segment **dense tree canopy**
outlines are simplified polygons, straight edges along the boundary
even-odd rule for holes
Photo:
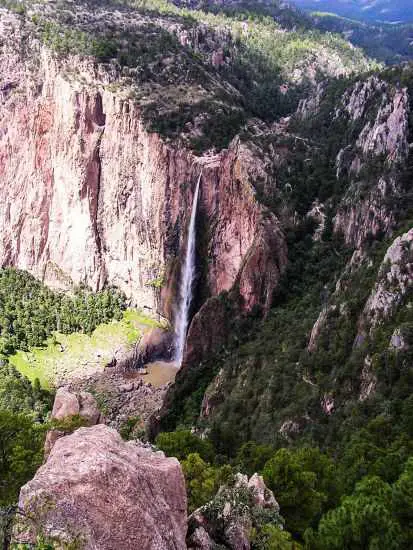
[[[125,297],[117,292],[109,289],[97,293],[93,293],[86,289],[78,288],[73,295],[56,292],[48,288],[28,273],[11,268],[0,269],[0,354],[9,355],[19,349],[27,350],[30,346],[41,346],[54,330],[65,333],[78,332],[91,333],[99,324],[107,322],[113,319],[120,319],[126,306]]]
[[[41,463],[43,458],[44,427],[39,424],[34,424],[30,418],[23,414],[15,414],[11,412],[2,410],[0,416],[0,506],[10,505],[16,501],[20,487],[29,479],[33,476],[36,470]]]

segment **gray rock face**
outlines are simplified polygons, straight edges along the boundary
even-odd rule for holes
[[[299,105],[297,109],[297,114],[301,119],[306,119],[318,113],[320,105],[325,89],[325,83],[322,82],[318,84],[313,94],[308,97],[304,99],[300,100]]]
[[[383,96],[382,103],[373,122],[367,123],[360,134],[357,144],[365,155],[372,154],[384,154],[392,161],[402,160],[406,155],[408,151],[407,135],[408,129],[408,122],[407,118],[408,110],[408,98],[406,90],[397,90],[392,97],[388,97],[386,93]]]
[[[116,431],[103,425],[88,428],[80,428],[71,435],[59,439],[55,444],[46,463],[38,470],[34,478],[21,489],[19,504],[26,517],[16,526],[14,538],[17,543],[33,543],[39,534],[68,543],[76,542],[79,548],[90,550],[184,550],[186,530],[186,495],[184,477],[178,461],[136,443],[124,442]]]
[[[367,356],[364,361],[363,370],[362,368],[360,383],[360,388],[359,401],[364,401],[370,397],[375,392],[377,384],[377,378],[372,367],[372,360],[370,356]]]
[[[413,229],[410,229],[408,232],[395,239],[387,251],[379,271],[376,284],[368,300],[363,313],[361,324],[365,327],[375,327],[383,320],[390,316],[402,301],[404,296],[412,285],[413,279]]]
[[[358,81],[353,89],[346,92],[342,99],[342,104],[345,111],[353,121],[360,119],[365,113],[368,103],[373,96],[375,92],[380,86],[380,82],[376,75],[364,82]],[[335,115],[340,117],[340,111],[338,110]]]
[[[342,177],[350,179],[346,194],[342,200],[334,220],[334,228],[336,232],[342,232],[347,243],[359,247],[364,243],[369,236],[376,236],[382,232],[390,234],[395,222],[393,209],[389,207],[399,196],[401,192],[393,172],[402,166],[406,159],[409,151],[408,138],[408,119],[410,111],[407,90],[398,86],[394,86],[374,76],[364,81],[360,81],[344,93],[340,103],[335,112],[334,118],[348,120],[350,129],[355,132],[350,143],[339,151],[336,160],[336,173],[338,178]],[[375,162],[383,163],[380,175],[372,177]]]
[[[362,156],[384,154],[391,161],[401,160],[407,155],[408,151],[407,135],[408,131],[408,118],[409,106],[407,90],[398,88],[394,89],[387,83],[376,76],[372,76],[365,81],[358,81],[353,88],[345,92],[341,101],[341,105],[336,110],[335,117],[338,118],[346,114],[352,122],[360,120],[367,116],[376,95],[382,96],[373,120],[367,120],[358,137],[356,145]]]

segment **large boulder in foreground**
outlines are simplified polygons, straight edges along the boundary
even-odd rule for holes
[[[14,541],[24,543],[33,543],[40,534],[47,539],[56,540],[62,544],[75,543],[77,548],[92,550],[180,550],[186,549],[185,540],[187,525],[186,509],[187,505],[184,477],[178,459],[166,458],[162,452],[154,452],[140,443],[124,442],[116,431],[104,425],[78,429],[72,434],[56,441],[45,464],[38,470],[34,478],[21,489],[19,503],[24,515],[15,528]]]

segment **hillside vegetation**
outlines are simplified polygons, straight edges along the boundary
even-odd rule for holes
[[[224,148],[251,116],[270,122],[294,110],[306,89],[326,76],[346,75],[374,69],[378,66],[341,37],[309,28],[291,26],[291,22],[274,20],[273,16],[253,12],[215,13],[179,7],[164,0],[85,2],[74,3],[62,1],[55,4],[28,1],[1,0],[0,4],[17,13],[24,24],[20,32],[36,36],[63,60],[68,55],[92,56],[116,70],[116,80],[108,86],[112,90],[124,90],[142,106],[147,127],[171,139],[178,138],[198,151]],[[25,49],[29,42],[22,37]],[[290,11],[282,10],[285,17]]]
[[[279,500],[287,529],[309,549],[407,549],[412,546],[412,504],[409,495],[413,488],[411,473],[413,446],[411,406],[413,386],[412,233],[411,152],[391,160],[384,151],[362,153],[367,129],[384,122],[385,103],[404,89],[409,99],[408,112],[412,112],[413,70],[409,67],[388,70],[365,81],[339,79],[318,91],[316,101],[292,118],[285,135],[254,139],[264,150],[270,140],[275,151],[283,150],[284,158],[276,173],[277,185],[268,190],[256,187],[261,201],[281,218],[289,247],[289,264],[266,320],[246,318],[234,323],[228,342],[216,355],[178,375],[167,414],[161,423],[164,430],[191,428],[208,437],[214,447],[216,465],[226,462],[246,472],[260,471]],[[395,186],[387,193],[376,195],[385,179]],[[413,127],[410,115],[406,138],[410,141]],[[357,217],[364,204],[368,205],[367,215]],[[375,220],[375,204],[379,204],[377,226]],[[360,115],[357,99],[363,97]],[[350,212],[354,212],[356,223],[351,222]],[[402,139],[394,146],[403,148]]]
[[[0,479],[0,542],[4,533],[10,529],[10,523],[20,487],[33,476],[43,460],[43,445],[48,425],[48,418],[53,402],[53,393],[49,390],[58,381],[72,374],[85,375],[89,366],[101,369],[113,359],[115,351],[122,347],[126,350],[136,341],[144,330],[158,324],[134,311],[126,309],[126,298],[117,291],[110,289],[95,293],[85,288],[77,288],[71,295],[50,290],[28,273],[11,268],[0,269]]]
[[[219,488],[234,472],[261,473],[279,502],[282,515],[255,517],[250,535],[252,550],[409,550],[413,545],[413,308],[412,304],[413,258],[412,205],[413,69],[409,66],[386,70],[338,35],[313,29],[307,17],[276,2],[258,9],[249,2],[231,2],[224,10],[194,1],[170,3],[162,0],[57,1],[53,2],[1,0],[0,16],[9,20],[13,55],[21,56],[26,71],[41,71],[40,46],[45,56],[52,56],[67,79],[76,79],[71,63],[80,61],[108,70],[89,84],[133,100],[140,108],[147,129],[158,133],[175,147],[189,147],[198,152],[223,150],[236,135],[241,145],[265,159],[266,179],[256,178],[253,190],[264,226],[267,217],[278,221],[288,248],[288,264],[265,313],[257,305],[248,316],[238,310],[237,286],[213,299],[229,316],[225,345],[211,350],[206,360],[185,363],[167,394],[167,406],[151,425],[156,445],[182,462],[190,511],[214,499]],[[52,396],[46,388],[60,356],[70,349],[69,361],[84,361],[84,347],[93,352],[118,327],[129,343],[139,332],[139,321],[126,311],[126,298],[114,289],[93,293],[82,287],[69,294],[54,292],[24,272],[9,268],[0,270],[0,494],[1,520],[9,518],[21,485],[30,478],[42,461],[42,448]],[[133,437],[133,416],[123,425],[124,438]]]
[[[331,32],[340,34],[356,46],[362,49],[366,54],[372,58],[387,64],[395,64],[409,61],[413,59],[413,24],[408,23],[393,25],[384,23],[378,24],[361,22],[338,16],[334,14],[323,12],[312,12],[312,18],[317,28],[321,31]]]
[[[413,20],[413,9],[410,0],[353,0],[349,1],[331,0],[295,0],[295,4],[301,8],[310,9],[320,9],[324,11],[333,12],[343,16],[370,22],[386,22],[390,23],[401,22],[408,22]]]

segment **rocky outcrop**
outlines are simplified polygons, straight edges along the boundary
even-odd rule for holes
[[[224,374],[222,368],[215,377],[211,384],[209,385],[204,394],[201,406],[201,410],[200,417],[206,419],[215,408],[224,401],[225,397],[225,392],[221,390],[222,382],[224,378]]]
[[[174,353],[174,334],[170,331],[160,327],[154,327],[145,332],[139,341],[135,344],[133,348],[118,361],[111,366],[116,366],[118,370],[122,370],[126,372],[136,371],[138,369],[143,368],[145,364],[153,362],[159,359],[165,360],[172,360]]]
[[[215,548],[217,543],[224,544],[225,548],[232,550],[247,550],[251,548],[250,536],[252,531],[257,525],[259,513],[265,510],[273,523],[281,525],[281,519],[279,515],[279,506],[272,493],[266,486],[261,476],[254,474],[248,481],[248,477],[237,473],[233,485],[221,487],[214,500],[197,510],[189,517],[188,522],[189,527],[187,541],[189,550],[209,550]]]
[[[376,76],[372,76],[364,81],[359,81],[350,89],[345,92],[341,100],[341,106],[336,109],[335,115],[336,119],[342,116],[342,110],[349,116],[352,121],[356,121],[362,118],[371,105],[371,102],[377,92],[384,92],[386,88],[386,84]]]
[[[405,89],[397,89],[389,96],[384,92],[381,103],[374,121],[367,122],[360,134],[356,144],[361,150],[365,156],[370,154],[379,155],[385,155],[389,162],[400,161],[406,157],[408,150],[407,134],[408,130],[408,117],[409,105],[407,93]]]
[[[329,308],[325,306],[321,311],[311,331],[309,342],[307,347],[307,351],[312,352],[316,351],[317,347],[318,340],[328,318]]]
[[[66,418],[78,415],[90,425],[97,424],[101,418],[101,414],[96,401],[92,394],[85,392],[81,392],[77,395],[62,387],[57,390],[52,411],[51,418],[58,420],[63,420]]]
[[[390,234],[396,225],[395,220],[394,211],[388,205],[398,200],[401,195],[392,176],[387,179],[381,177],[368,194],[368,197],[360,197],[358,184],[353,184],[342,202],[338,211],[334,219],[334,230],[343,234],[347,244],[360,247],[369,239],[374,238],[382,234]]]
[[[399,327],[394,330],[390,340],[389,347],[392,350],[401,351],[405,351],[409,349],[410,345],[404,333],[403,332],[402,328]]]
[[[388,249],[378,270],[376,280],[358,321],[358,331],[354,343],[355,347],[360,347],[365,341],[367,335],[372,333],[376,327],[393,316],[396,311],[405,303],[407,295],[412,290],[413,272],[413,228],[396,238]],[[366,267],[366,255],[360,250],[356,250],[337,283],[335,291],[331,297],[330,304],[321,311],[312,329],[307,349],[310,353],[316,351],[320,335],[325,328],[329,313],[333,313],[338,310],[340,315],[346,315],[346,302],[340,302],[340,297],[346,290],[346,285],[344,281],[360,268]],[[403,348],[403,338],[400,330],[395,330],[390,342],[390,347],[396,349]],[[370,386],[370,381],[366,373],[370,372],[365,364],[362,376],[367,380],[366,385]]]
[[[391,85],[375,75],[366,80],[357,82],[354,86],[345,92],[341,101],[334,114],[335,119],[349,119],[349,132],[353,134],[351,142],[339,151],[336,160],[337,177],[349,179],[348,189],[341,202],[334,220],[334,230],[343,234],[348,244],[359,247],[369,238],[373,238],[381,234],[389,234],[395,225],[394,205],[403,192],[397,182],[397,172],[405,163],[409,150],[408,137],[409,97],[406,89]]]
[[[42,45],[37,53],[39,63],[33,68],[11,43],[4,43],[0,52],[0,89],[12,82],[13,86],[0,105],[0,199],[3,206],[0,212],[0,264],[15,266],[29,271],[53,286],[66,289],[72,284],[84,283],[97,290],[106,284],[116,285],[132,298],[134,303],[151,311],[161,310],[170,320],[173,316],[173,296],[179,275],[179,258],[185,243],[187,223],[192,201],[192,187],[202,168],[200,212],[207,228],[202,254],[210,258],[204,278],[210,294],[215,295],[236,285],[248,311],[257,303],[268,307],[269,298],[286,261],[285,242],[276,218],[255,200],[253,181],[263,170],[263,162],[236,139],[228,149],[215,156],[198,157],[184,148],[165,143],[156,133],[147,132],[140,107],[121,86],[116,68],[99,64],[91,59],[72,56],[59,60]],[[13,35],[8,27],[1,34]],[[5,19],[0,17],[0,24],[6,25]],[[161,280],[168,282],[162,289]]]
[[[304,120],[312,116],[315,116],[319,111],[320,106],[325,89],[325,83],[321,82],[316,86],[314,91],[306,98],[300,100],[296,113],[298,117]]]
[[[348,282],[357,271],[365,265],[366,259],[365,252],[361,249],[355,249],[350,260],[345,267],[336,283],[334,292],[329,296],[327,289],[324,289],[323,296],[324,305],[320,312],[318,317],[313,326],[310,335],[309,341],[307,347],[307,351],[311,353],[317,351],[320,338],[328,323],[329,315],[347,316],[347,309],[345,301],[343,301],[342,296],[348,289]]]
[[[52,412],[52,418],[59,420],[61,420],[65,418],[74,416],[79,414],[80,406],[78,399],[75,394],[68,391],[64,388],[59,388],[56,394]]]
[[[375,393],[378,381],[372,363],[372,359],[369,355],[365,357],[363,367],[360,378],[360,386],[359,401],[364,401],[370,397],[371,395]]]
[[[14,541],[31,545],[39,534],[48,540],[69,544],[77,544],[76,548],[107,550],[119,549],[128,550],[184,550],[186,530],[186,494],[183,474],[178,461],[173,458],[166,458],[162,452],[155,452],[141,444],[123,441],[116,431],[101,425],[89,428],[82,428],[56,442],[47,461],[37,472],[34,478],[21,489],[19,503],[23,515],[15,530]]]
[[[407,293],[412,288],[413,276],[413,229],[410,229],[408,232],[396,238],[387,251],[380,267],[376,283],[365,306],[360,323],[362,330],[373,329],[380,323],[389,318],[402,303]]]
[[[72,430],[65,423],[69,423],[76,418],[84,425],[88,426],[92,426],[104,421],[103,415],[101,413],[95,398],[90,392],[82,391],[77,393],[70,391],[67,387],[62,387],[57,390],[51,415],[51,421],[55,423],[58,427],[52,429],[47,432],[44,448],[45,457],[49,455],[51,450],[58,439],[68,434],[67,429]]]
[[[143,364],[162,358],[172,358],[173,346],[173,339],[174,337],[172,333],[159,327],[156,327],[145,333],[139,343],[137,352],[139,361]]]
[[[162,406],[166,392],[170,384],[166,383],[155,386],[147,381],[146,377],[141,375],[137,372],[126,372],[121,368],[106,368],[102,373],[91,376],[85,379],[71,381],[70,391],[76,393],[87,391],[95,395],[104,411],[104,421],[106,425],[119,430],[132,419],[137,426],[144,431],[146,423],[152,415],[156,414]],[[171,365],[172,372],[171,377],[177,369]]]

